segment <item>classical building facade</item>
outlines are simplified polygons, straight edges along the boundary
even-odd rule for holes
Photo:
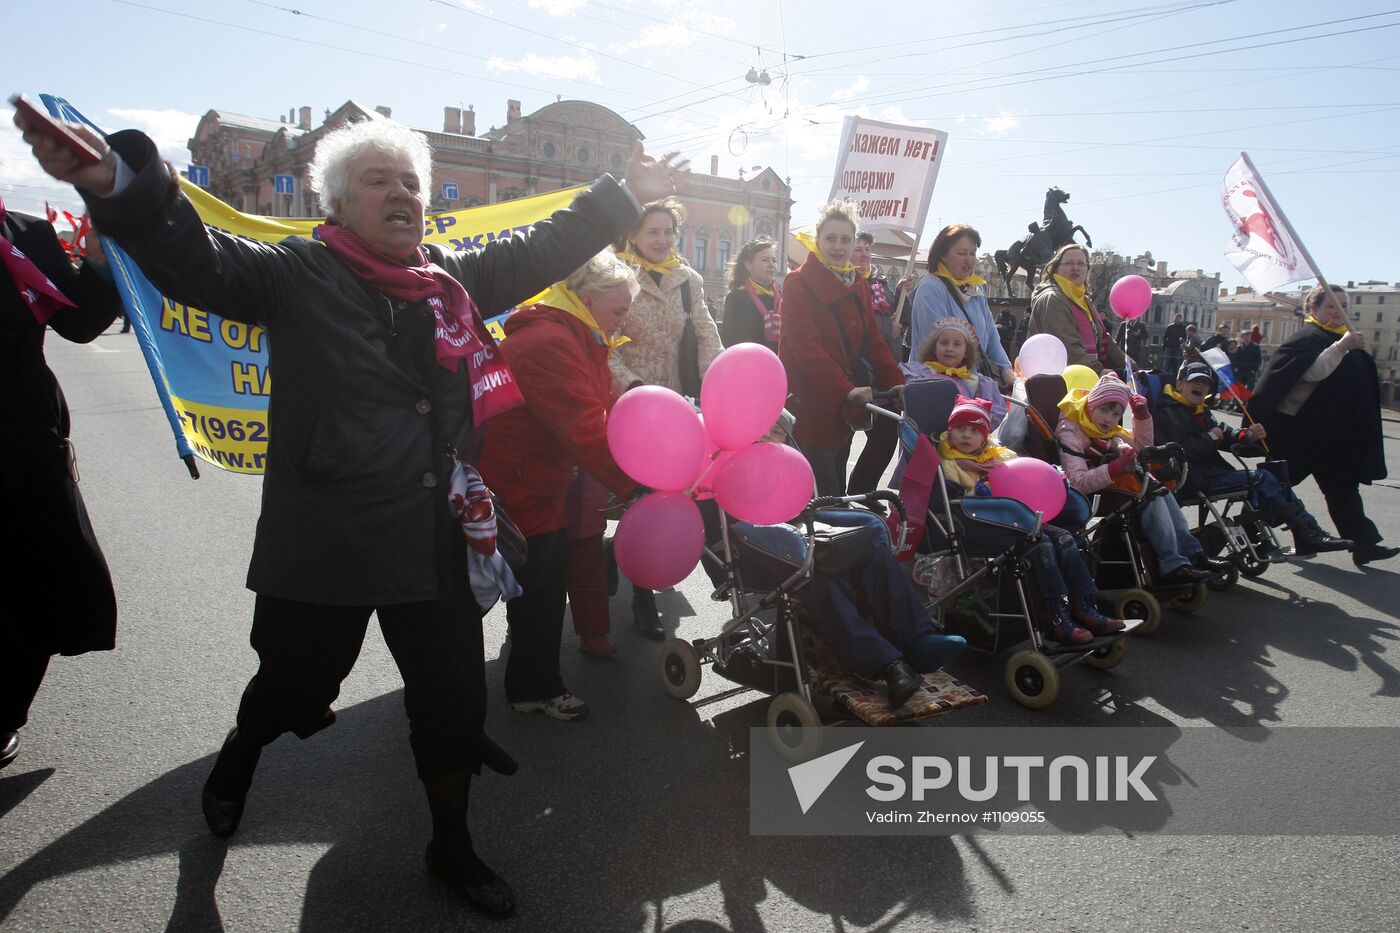
[[[609,109],[587,101],[558,101],[524,116],[519,101],[509,100],[503,123],[477,135],[477,114],[472,108],[445,107],[442,131],[423,130],[433,150],[434,176],[430,212],[447,211],[504,201],[591,182],[604,172],[622,176],[635,143],[644,138],[639,130]],[[189,145],[193,164],[209,168],[209,192],[242,211],[271,216],[316,216],[320,211],[305,183],[315,146],[324,133],[348,122],[392,118],[391,109],[347,101],[313,127],[311,107],[302,107],[277,120],[210,110],[200,121]],[[692,173],[689,189],[681,194],[689,215],[677,250],[704,276],[708,299],[722,305],[729,261],[747,239],[763,234],[784,243],[791,215],[790,186],[769,167],[740,179],[719,176],[718,159],[711,159],[710,174]]]
[[[1388,283],[1380,281],[1350,282],[1345,285],[1353,327],[1365,335],[1382,380],[1395,381],[1400,375],[1400,283]]]

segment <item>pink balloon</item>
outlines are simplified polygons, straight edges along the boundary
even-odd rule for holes
[[[783,408],[788,389],[785,369],[776,354],[760,344],[742,343],[726,349],[715,358],[706,373],[701,390],[701,407],[706,417],[706,432],[716,445],[727,450],[743,448],[762,437],[776,422]]]
[[[628,508],[621,519],[613,541],[615,558],[622,573],[635,584],[646,589],[663,589],[680,583],[693,571],[699,561],[704,544],[704,525],[698,507],[688,496],[679,492],[658,492],[650,494]]]
[[[1025,378],[1041,374],[1060,374],[1066,368],[1068,356],[1065,346],[1059,338],[1047,333],[1040,333],[1029,337],[1020,348],[1017,361]]]
[[[713,484],[716,501],[723,510],[740,519],[756,524],[774,524],[788,521],[802,511],[814,496],[814,476],[808,461],[793,448],[773,443],[758,443],[735,452],[719,471]]]
[[[1067,495],[1064,477],[1056,468],[1045,462],[1029,457],[1021,457],[1002,464],[992,469],[986,479],[994,495],[1014,499],[1021,502],[1033,511],[1041,512],[1044,521],[1050,521],[1063,510]]]
[[[705,431],[692,405],[672,390],[657,386],[642,386],[624,393],[608,415],[607,430],[609,448],[618,464],[632,479],[645,486],[664,491],[677,491],[689,488],[696,478],[705,447]]]
[[[1152,301],[1152,288],[1147,279],[1138,275],[1128,275],[1115,282],[1110,291],[1109,301],[1112,308],[1123,319],[1133,319],[1141,316],[1148,310]]]

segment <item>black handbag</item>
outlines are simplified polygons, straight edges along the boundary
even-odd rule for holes
[[[497,523],[497,549],[512,570],[518,573],[526,566],[528,555],[527,539],[505,510],[498,496],[493,491],[491,495]]]
[[[685,317],[682,334],[678,349],[678,359],[681,394],[697,400],[700,396],[701,382],[698,340],[691,315],[692,309],[692,296],[688,278],[680,287],[683,309]]]

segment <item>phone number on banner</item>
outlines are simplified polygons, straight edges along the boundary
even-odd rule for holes
[[[264,472],[268,435],[265,412],[209,405],[171,397],[184,432],[201,458],[223,469],[236,473],[257,474]]]

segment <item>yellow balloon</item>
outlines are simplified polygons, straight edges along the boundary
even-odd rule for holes
[[[1073,390],[1077,388],[1082,388],[1086,390],[1092,389],[1097,382],[1099,377],[1092,369],[1082,364],[1073,364],[1064,369],[1062,374],[1068,390]]]

